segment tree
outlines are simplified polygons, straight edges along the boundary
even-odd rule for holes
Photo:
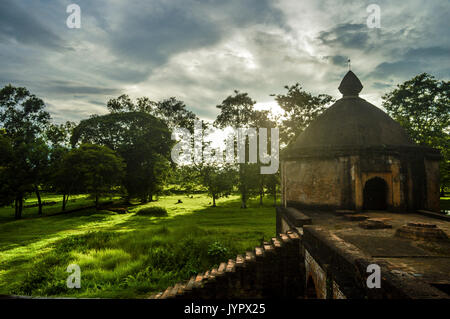
[[[251,123],[254,111],[254,105],[257,103],[249,97],[247,93],[240,93],[239,91],[235,90],[233,95],[228,96],[222,103],[216,106],[220,111],[214,123],[217,126],[221,128],[230,127],[249,127],[249,123]]]
[[[200,170],[200,179],[203,186],[208,190],[208,194],[212,197],[213,203],[212,207],[216,207],[216,201],[218,198],[230,195],[233,189],[235,181],[235,177],[236,173],[232,167],[228,166],[219,167],[215,166],[208,165],[204,165]]]
[[[32,94],[26,88],[7,85],[0,92],[0,125],[9,141],[12,150],[11,157],[11,162],[6,166],[8,171],[4,170],[3,174],[13,179],[8,181],[8,189],[2,186],[2,193],[0,196],[6,198],[9,194],[14,193],[15,209],[15,218],[20,219],[22,215],[22,207],[24,198],[27,193],[38,190],[37,186],[41,181],[42,173],[45,168],[45,162],[48,149],[43,141],[43,133],[50,121],[50,117],[49,113],[45,111],[45,105],[43,101]]]
[[[176,169],[170,170],[169,181],[170,184],[176,185],[186,194],[192,193],[197,189],[200,184],[199,172],[197,167],[190,165],[179,165]]]
[[[159,101],[156,105],[152,113],[156,117],[162,119],[168,126],[172,130],[176,127],[186,128],[192,132],[193,130],[195,120],[199,118],[192,112],[188,110],[184,102],[180,101],[173,97]]]
[[[215,107],[221,110],[214,123],[217,127],[224,128],[229,127],[246,128],[250,127],[254,118],[254,105],[256,102],[249,97],[247,93],[241,93],[235,89],[234,95],[228,97]],[[239,163],[238,186],[241,196],[241,208],[246,208],[247,199],[256,191],[257,187],[256,174],[255,176],[257,165],[255,164],[247,164],[247,157],[246,159],[246,163]],[[248,156],[248,138],[246,141],[246,153]]]
[[[320,94],[316,96],[303,90],[299,83],[289,86],[287,85],[283,88],[287,89],[287,93],[274,95],[277,103],[284,111],[284,119],[282,123],[280,135],[281,140],[284,145],[288,145],[295,140],[304,129],[334,101],[331,96],[324,94]]]
[[[49,157],[50,151],[49,147],[45,142],[44,138],[38,138],[33,143],[29,143],[26,151],[29,155],[28,154],[29,166],[29,171],[30,177],[32,181],[33,189],[36,195],[38,202],[38,215],[42,215],[42,206],[43,206],[40,194],[40,184],[45,183],[50,174]]]
[[[83,144],[78,148],[72,150],[64,156],[60,173],[62,177],[74,183],[78,183],[85,191],[91,194],[95,197],[95,204],[98,209],[98,206],[100,197],[111,192],[112,187],[119,185],[123,177],[125,164],[120,156],[110,149],[108,147],[90,144]]]
[[[277,202],[277,188],[280,183],[280,172],[279,170],[276,174],[272,174],[268,175],[267,176],[265,180],[265,186],[270,194],[273,196],[274,204],[272,205],[276,206]]]
[[[14,187],[11,185],[14,180],[13,171],[11,168],[11,164],[13,163],[13,158],[14,154],[11,140],[6,135],[5,130],[0,130],[0,180],[2,181],[0,184],[0,206],[10,205],[15,199]]]
[[[50,123],[45,131],[45,135],[46,139],[53,148],[58,147],[70,148],[71,144],[70,143],[70,139],[73,132],[73,129],[77,126],[75,122],[66,121],[66,123],[60,124],[56,124]]]
[[[101,116],[96,115],[87,120],[83,120],[73,131],[71,142],[74,147],[79,142],[104,145],[115,151],[126,161],[126,173],[122,184],[127,191],[128,202],[131,198],[141,198],[143,202],[148,201],[157,190],[167,172],[166,166],[170,157],[170,152],[173,142],[166,124],[162,121],[149,114],[142,112],[117,112]]]
[[[256,110],[252,113],[251,126],[259,130],[259,128],[266,128],[269,132],[271,128],[275,128],[277,123],[273,119],[274,117],[269,110],[264,110],[260,111]],[[276,184],[278,180],[273,178],[273,176],[279,174],[260,174],[257,172],[254,173],[257,175],[258,190],[260,201],[260,205],[263,206],[263,199],[264,193],[266,188],[270,188],[271,193],[276,199]],[[267,150],[271,150],[271,137],[268,133],[267,140]],[[259,147],[259,140],[260,136],[258,134],[258,149]],[[257,167],[263,166],[260,162]]]
[[[197,118],[195,114],[188,110],[184,102],[180,101],[173,97],[157,102],[155,102],[146,97],[139,98],[134,101],[127,95],[122,95],[117,98],[109,100],[106,106],[112,114],[116,113],[144,113],[155,117],[165,123],[170,132],[177,127],[185,128],[193,132],[194,122]],[[168,164],[167,157],[165,154],[158,157],[160,159],[152,161],[155,165],[145,168],[146,175],[136,169],[136,165],[130,172],[128,176],[135,175],[133,184],[128,183],[127,191],[130,191],[130,187],[134,185],[140,195],[142,201],[152,200],[152,195],[160,192],[165,181],[171,170],[177,169],[174,162],[170,167]],[[127,167],[131,164],[127,159]],[[138,191],[146,189],[144,192]],[[126,160],[127,158],[122,154]],[[138,179],[140,182],[136,183]],[[134,190],[132,193],[136,193]]]
[[[173,97],[157,102],[151,100],[147,97],[143,97],[139,98],[134,102],[128,95],[124,94],[115,99],[110,99],[107,103],[108,110],[112,113],[139,112],[147,113],[156,117],[165,122],[171,131],[176,127],[186,128],[192,131],[193,130],[194,122],[197,117],[194,113],[188,110],[185,103]]]
[[[45,133],[47,144],[51,145],[50,152],[48,170],[46,180],[46,186],[55,192],[62,194],[62,210],[64,211],[70,195],[82,191],[76,188],[78,184],[72,180],[73,176],[61,174],[61,167],[64,156],[70,151],[71,145],[70,140],[73,130],[76,126],[76,123],[68,121],[66,123],[60,124],[50,124]]]
[[[450,181],[450,106],[450,81],[438,81],[433,76],[426,73],[422,73],[399,85],[392,91],[384,95],[382,105],[390,116],[404,127],[414,141],[419,144],[436,148],[441,150],[442,159],[440,167],[441,171],[441,189],[448,185]]]

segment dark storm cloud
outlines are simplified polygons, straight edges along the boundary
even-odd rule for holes
[[[330,56],[324,57],[330,60],[333,64],[338,66],[342,66],[346,64],[348,60],[348,57],[345,57],[341,55],[337,55],[333,56]]]
[[[94,113],[106,112],[105,104],[108,99],[125,93],[133,97],[145,96],[157,100],[174,96],[183,101],[202,118],[213,119],[217,113],[216,106],[236,89],[248,93],[259,102],[271,101],[269,94],[282,91],[283,85],[300,82],[304,88],[315,93],[338,94],[337,87],[347,69],[347,56],[352,59],[352,69],[363,82],[365,93],[379,96],[389,88],[422,72],[428,72],[439,78],[450,77],[450,40],[447,29],[449,10],[448,2],[410,0],[406,3],[380,0],[381,14],[381,29],[369,29],[366,24],[366,2],[357,0],[336,3],[328,0],[301,1],[295,0],[171,0],[135,0],[131,1],[83,0],[72,1],[81,7],[82,28],[75,30],[66,28],[66,6],[73,2],[68,0],[0,0],[0,85],[12,84],[24,86],[47,102],[49,109],[57,120],[78,120]]]
[[[0,42],[14,40],[20,43],[31,45],[35,45],[52,49],[62,49],[61,38],[54,33],[33,15],[33,10],[29,7],[27,3],[19,3],[18,1],[10,0],[2,0],[0,3]]]
[[[417,60],[422,59],[426,60],[437,59],[444,59],[446,63],[447,64],[448,64],[450,57],[450,47],[445,47],[435,46],[433,47],[428,47],[412,49],[407,51],[405,55],[406,60],[407,59],[415,59]]]
[[[377,66],[372,75],[378,78],[385,78],[391,76],[407,78],[410,78],[419,73],[426,72],[434,74],[440,77],[450,77],[449,67],[450,65],[450,48],[442,47],[428,47],[424,48],[420,48],[407,50],[397,61],[389,62],[383,62]]]
[[[53,87],[49,87],[49,91],[56,92],[54,93],[73,94],[83,94],[100,95],[115,94],[119,94],[120,90],[112,88],[95,87],[89,86],[51,86]]]
[[[362,48],[366,47],[369,41],[369,36],[368,32],[371,30],[364,24],[342,24],[338,25],[327,31],[320,32],[318,38],[323,44],[331,46],[338,44],[341,46],[344,46],[348,48]]]
[[[266,0],[230,1],[215,0],[207,1],[193,1],[176,2],[154,1],[149,5],[138,7],[132,3],[123,8],[123,14],[113,28],[109,44],[114,54],[129,61],[155,66],[163,64],[172,56],[180,52],[213,45],[217,43],[228,34],[231,28],[240,27],[256,23],[273,23],[277,21],[281,23],[281,14],[270,5],[270,1]]]

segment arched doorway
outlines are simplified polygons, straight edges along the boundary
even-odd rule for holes
[[[313,276],[308,276],[306,288],[305,297],[307,299],[317,299],[317,293],[313,278],[311,277]]]
[[[364,200],[363,208],[366,210],[387,210],[387,195],[388,187],[384,179],[377,177],[370,179],[365,183],[363,194],[363,202]]]

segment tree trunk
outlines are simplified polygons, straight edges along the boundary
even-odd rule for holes
[[[260,206],[263,206],[263,193],[264,192],[260,191],[260,204],[259,202]]]
[[[95,205],[96,209],[98,209],[99,201],[99,197],[97,193],[95,196]]]
[[[243,208],[243,209],[247,208],[246,203],[246,197],[245,193],[242,193],[241,196],[241,208]]]
[[[20,219],[20,218],[18,214],[18,201],[17,197],[14,201],[15,215],[15,219]]]
[[[149,200],[149,202],[152,202],[153,200],[153,195],[151,192],[148,196]]]
[[[66,205],[66,194],[63,194],[62,210],[63,211],[65,211]]]
[[[36,184],[35,186],[35,190],[36,196],[38,200],[38,215],[42,215],[42,203],[40,194],[39,189],[39,188]]]
[[[216,207],[216,197],[214,193],[212,197],[213,197],[213,207]]]
[[[23,196],[21,195],[19,196],[17,196],[15,202],[15,219],[21,219],[22,215],[23,201]]]

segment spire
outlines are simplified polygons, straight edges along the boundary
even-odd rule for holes
[[[349,70],[342,80],[338,88],[341,93],[345,96],[358,96],[359,92],[362,90],[363,86],[357,76],[350,70]]]

